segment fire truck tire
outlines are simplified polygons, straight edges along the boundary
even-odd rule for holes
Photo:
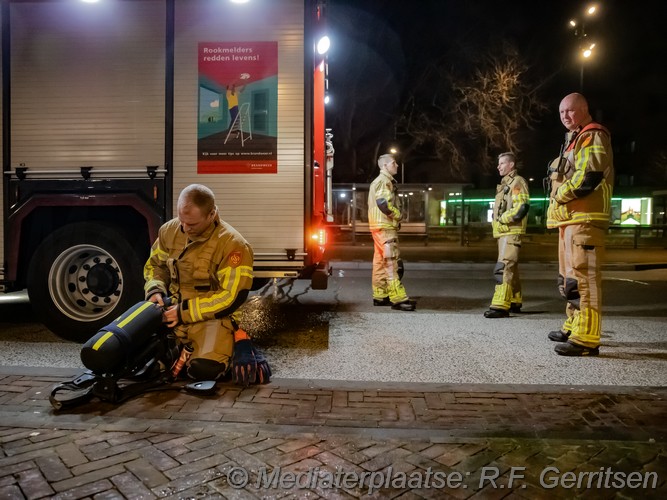
[[[86,222],[65,226],[55,231],[40,244],[30,262],[27,288],[33,310],[40,321],[56,335],[66,340],[83,343],[134,304],[143,299],[143,265],[131,242],[119,231],[104,225]]]

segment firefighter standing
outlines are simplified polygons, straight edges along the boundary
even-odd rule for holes
[[[253,252],[246,240],[231,226],[220,219],[218,213],[213,192],[205,186],[194,184],[185,188],[180,194],[177,205],[178,217],[167,222],[161,227],[144,270],[146,299],[163,305],[163,297],[168,296],[177,303],[165,309],[164,320],[168,327],[173,327],[175,335],[182,344],[191,344],[194,350],[188,362],[187,375],[194,380],[215,380],[225,374],[229,368],[234,347],[234,327],[231,315],[243,304],[247,297],[252,284]]]
[[[399,273],[400,253],[398,246],[398,231],[403,214],[395,180],[393,176],[397,173],[398,166],[392,154],[383,154],[378,159],[380,173],[370,186],[368,200],[368,211],[369,227],[374,243],[374,250],[372,284],[373,301],[375,306],[386,306],[391,305],[392,309],[404,311],[413,311],[416,307],[415,301],[410,300],[401,282]]]
[[[561,329],[548,334],[549,339],[559,342],[555,347],[556,354],[568,356],[598,355],[601,331],[601,282],[600,267],[603,255],[605,233],[609,225],[611,198],[614,179],[613,157],[609,131],[603,126],[592,121],[587,102],[582,94],[574,93],[565,97],[560,103],[559,110],[561,121],[568,131],[561,155],[551,163],[549,170],[551,183],[549,207],[547,215],[547,227],[559,229],[559,268],[558,285],[561,295],[567,300],[566,319]]]
[[[510,152],[499,154],[498,161],[498,172],[503,177],[497,187],[493,215],[493,235],[498,241],[498,257],[494,272],[496,284],[490,308],[483,314],[487,318],[499,318],[508,317],[510,312],[519,312],[522,306],[522,295],[518,264],[519,253],[521,246],[521,237],[526,231],[526,218],[529,208],[529,191],[525,179],[517,174],[516,167],[516,156]]]

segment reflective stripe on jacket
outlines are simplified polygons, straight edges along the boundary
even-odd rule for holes
[[[609,131],[601,125],[591,122],[577,133],[568,134],[568,144],[563,157],[563,171],[552,174],[552,188],[547,216],[547,227],[552,228],[572,224],[590,224],[603,229],[608,228],[611,212],[611,201],[614,179],[613,155]]]
[[[526,218],[529,207],[529,193],[528,186],[524,178],[518,175],[515,169],[503,177],[497,187],[493,213],[493,236],[496,238],[512,234],[526,234],[527,217]]]
[[[190,241],[187,234],[182,231],[180,221],[176,218],[166,223],[160,228],[158,236],[152,247],[150,255],[144,269],[146,299],[157,291],[176,298],[180,305],[180,320],[185,324],[214,319],[230,315],[243,303],[252,284],[253,274],[253,251],[245,239],[230,225],[222,221],[216,216],[214,222],[208,230],[194,241]]]
[[[379,176],[370,184],[368,199],[368,209],[369,229],[398,229],[401,218],[402,210],[401,204],[395,180],[389,173],[381,168]]]

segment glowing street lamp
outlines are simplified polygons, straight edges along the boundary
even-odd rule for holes
[[[582,49],[582,57],[586,59],[590,58],[593,54],[593,50],[595,47],[595,43],[594,43],[589,46],[589,47]]]
[[[579,41],[579,50],[581,55],[580,62],[580,92],[583,92],[584,78],[584,65],[586,60],[590,59],[593,55],[593,50],[595,47],[595,43],[587,43],[587,35],[585,27],[586,19],[595,15],[598,11],[598,6],[595,4],[591,4],[585,9],[581,19],[571,19],[569,22],[570,27],[574,29],[574,33]]]
[[[580,92],[583,92],[584,80],[584,70],[585,62],[593,57],[594,53],[593,50],[595,47],[595,43],[593,43],[588,46],[581,47],[580,76]]]

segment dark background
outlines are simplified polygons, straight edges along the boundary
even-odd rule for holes
[[[566,94],[580,90],[580,65],[577,48],[579,43],[568,22],[572,17],[580,17],[591,2],[564,1],[418,0],[411,2],[392,0],[329,0],[327,10],[328,26],[332,41],[329,57],[329,88],[332,100],[327,109],[327,127],[333,128],[335,153],[334,182],[370,182],[377,172],[375,158],[397,142],[403,150],[411,138],[402,135],[397,122],[417,81],[429,65],[454,65],[460,75],[475,71],[475,62],[500,44],[509,43],[517,47],[520,56],[529,69],[524,76],[547,107],[531,128],[520,129],[517,148],[524,177],[543,178],[548,161],[557,156],[565,131],[558,117],[558,104]],[[588,38],[596,43],[595,56],[585,64],[583,93],[588,99],[593,117],[612,130],[618,185],[667,186],[667,146],[663,131],[666,103],[667,27],[666,5],[661,1],[617,1],[596,2],[599,12],[585,22]],[[445,182],[458,180],[447,176],[439,162],[414,153],[398,159],[405,163],[405,182]],[[497,182],[496,159],[489,154],[488,162],[471,162],[467,167],[477,187],[489,187]]]

